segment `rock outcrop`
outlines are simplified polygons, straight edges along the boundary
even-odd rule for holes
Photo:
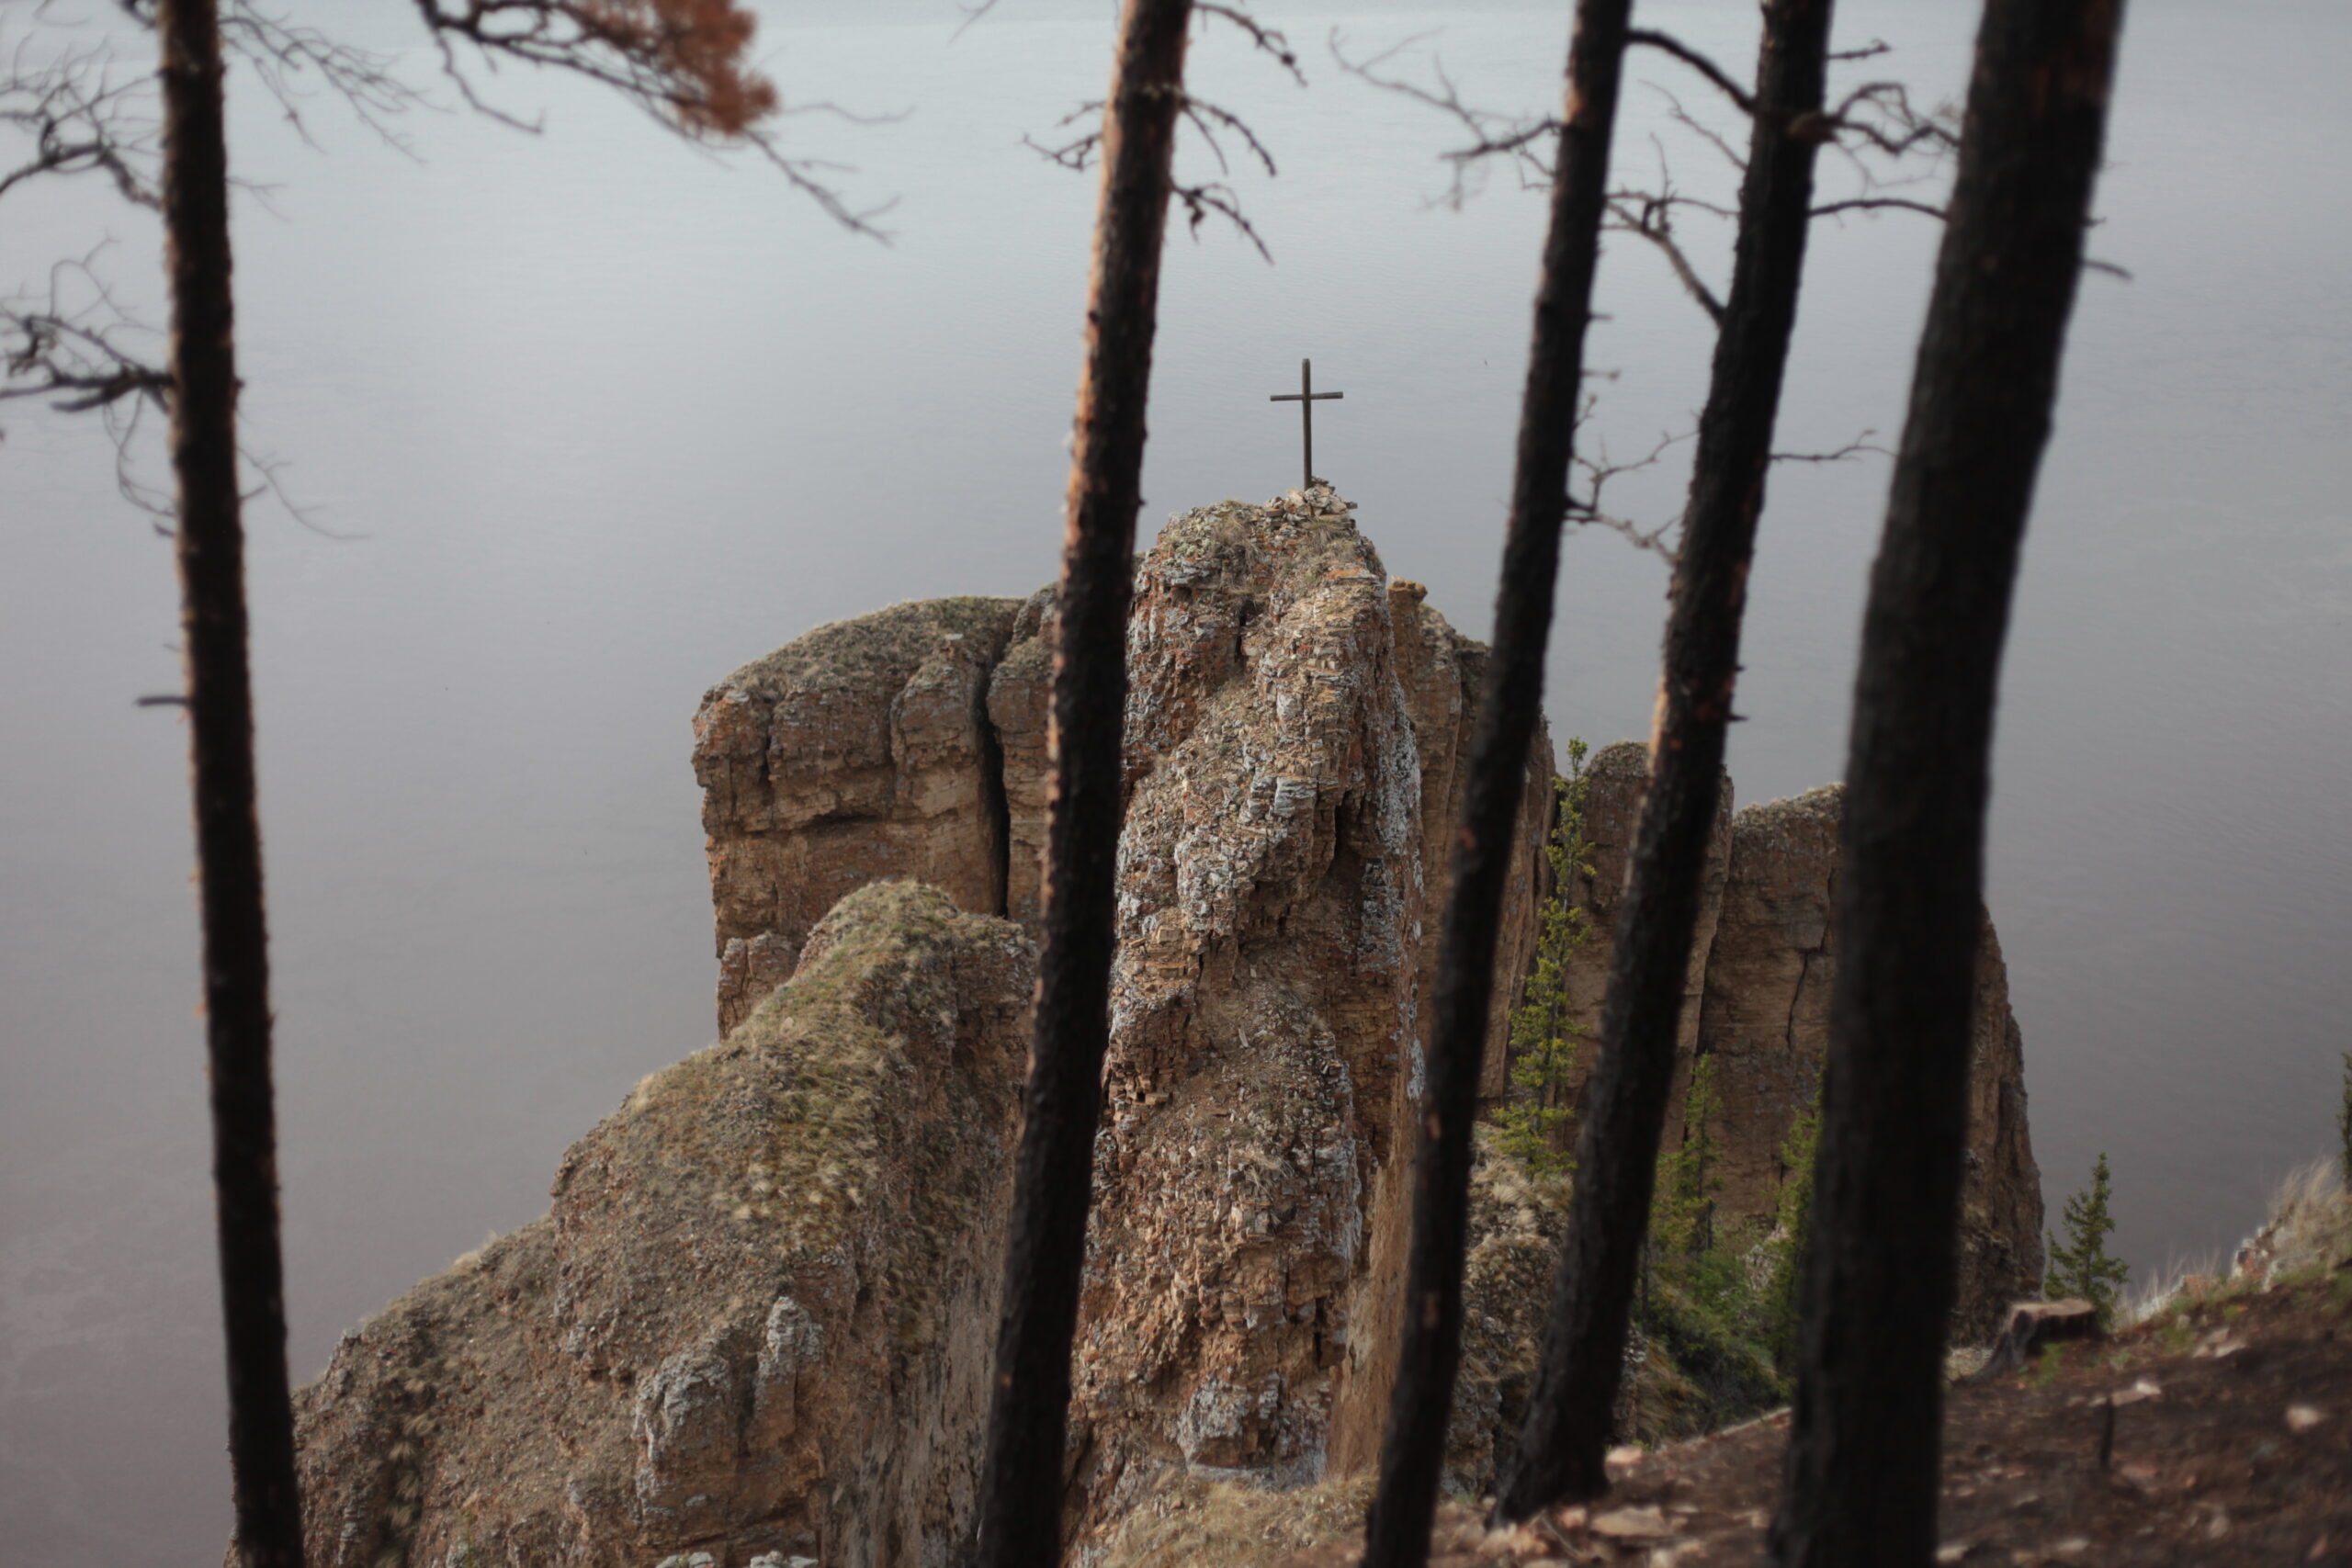
[[[719,961],[719,1043],[653,1077],[564,1157],[549,1214],[420,1287],[346,1338],[300,1408],[311,1562],[319,1567],[928,1568],[951,1561],[970,1529],[1034,971],[1055,597],[910,603],[812,632],[714,686],[695,719]],[[1487,657],[1385,570],[1340,498],[1320,487],[1258,506],[1228,502],[1172,519],[1136,567],[1110,1057],[1073,1382],[1068,1518],[1086,1552],[1222,1481],[1278,1487],[1364,1473],[1376,1459],[1394,1367],[1436,945],[1461,775]],[[1838,796],[1820,791],[1719,824],[1682,1049],[1718,1061],[1726,1208],[1760,1214],[1777,1190],[1780,1143],[1818,1074]],[[1565,1209],[1563,1181],[1534,1179],[1482,1136],[1462,1388],[1448,1441],[1451,1484],[1487,1486],[1515,1434]],[[1971,1302],[1998,1302],[2039,1269],[2039,1210],[1999,958],[1986,928],[1968,1193]],[[1543,735],[1528,765],[1483,1082],[1490,1100],[1509,1090],[1508,1013],[1532,960],[1546,887],[1553,773]],[[1645,772],[1639,747],[1613,747],[1591,760],[1592,873],[1571,889],[1598,928],[1568,977],[1576,1006],[1595,1012]]]
[[[845,894],[879,880],[908,877],[944,888],[961,908],[992,915],[1005,912],[1009,833],[994,733],[986,710],[989,678],[1012,630],[1020,600],[964,597],[908,604],[816,630],[737,671],[707,696],[695,716],[695,768],[702,787],[720,969],[718,1017],[722,1036],[794,971],[808,931]]]
[[[1320,487],[1258,507],[1229,502],[1173,519],[1139,563],[1129,639],[1128,784],[1106,1116],[1072,1407],[1077,1512],[1091,1531],[1175,1469],[1246,1472],[1280,1484],[1371,1461],[1384,1418],[1408,1208],[1406,1188],[1452,819],[1486,654],[1425,604],[1419,585],[1390,579],[1340,498]],[[695,726],[720,941],[722,1026],[789,971],[811,900],[783,896],[791,874],[829,891],[876,874],[933,875],[965,905],[1036,922],[1055,599],[1048,590],[1028,599],[910,604],[815,632],[714,687]],[[1550,804],[1548,739],[1532,752],[1500,972],[1507,1000],[1532,954]],[[940,878],[923,859],[991,838],[1005,845],[1001,878]],[[1508,1032],[1498,1007],[1484,1068],[1490,1093],[1503,1088]]]
[[[1669,1144],[1683,1137],[1682,1104],[1692,1062],[1702,1053],[1714,1060],[1720,1212],[1759,1223],[1773,1212],[1785,1172],[1780,1156],[1793,1119],[1815,1100],[1827,1042],[1827,1006],[1837,952],[1833,913],[1843,788],[1833,785],[1731,813],[1727,780],[1723,818],[1711,852],[1668,1133]],[[2040,1292],[2043,1211],[2026,1117],[2021,1039],[2010,1010],[2000,945],[1987,917],[1979,951],[1970,1075],[1970,1106],[1955,1338],[1984,1343],[1999,1334],[2012,1301]],[[1623,741],[1593,754],[1587,818],[1596,875],[1579,879],[1578,898],[1591,913],[1595,935],[1570,966],[1569,991],[1588,1023],[1596,1023],[1609,961],[1608,941],[1647,776],[1644,747]]]
[[[936,1567],[948,1562],[970,1509],[987,1392],[1034,964],[1029,941],[1008,922],[962,913],[938,890],[895,883],[855,892],[807,933],[797,974],[720,1043],[650,1077],[562,1159],[550,1213],[422,1285],[342,1339],[324,1376],[297,1402],[310,1562],[319,1568],[514,1564],[643,1568],[665,1560],[780,1568],[794,1561]]]

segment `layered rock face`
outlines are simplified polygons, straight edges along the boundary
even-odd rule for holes
[[[707,695],[695,717],[695,769],[703,790],[720,968],[718,1018],[722,1036],[794,970],[809,929],[845,894],[880,879],[912,878],[942,887],[966,910],[1004,913],[1009,840],[994,730],[985,711],[990,672],[1004,651],[1020,600],[953,598],[898,605],[856,620],[821,627],[734,673]]]
[[[1834,909],[1843,788],[1836,785],[1730,813],[1727,780],[1723,818],[1710,857],[1667,1139],[1679,1142],[1691,1063],[1702,1053],[1713,1058],[1718,1107],[1713,1128],[1720,1154],[1721,1212],[1758,1221],[1772,1213],[1786,1172],[1779,1158],[1793,1119],[1815,1100],[1827,1043],[1827,1007],[1837,953]],[[2011,1301],[2039,1293],[2042,1258],[2042,1205],[2026,1118],[2021,1038],[2009,1007],[2001,950],[1988,917],[1979,949],[1970,1074],[1970,1105],[1955,1337],[1984,1343],[1997,1334]],[[1580,881],[1577,897],[1592,913],[1595,934],[1573,964],[1570,990],[1588,1021],[1596,1023],[1611,952],[1608,938],[1647,777],[1644,747],[1623,741],[1593,755],[1587,818],[1596,875]]]
[[[970,1516],[993,1336],[1034,964],[1029,941],[1008,922],[959,912],[940,891],[898,883],[856,892],[806,934],[797,975],[720,1043],[650,1077],[562,1159],[549,1213],[423,1284],[342,1340],[324,1376],[297,1401],[309,1562],[317,1568],[514,1564],[645,1568],[666,1559],[781,1568],[797,1558],[824,1563],[946,1564]]]

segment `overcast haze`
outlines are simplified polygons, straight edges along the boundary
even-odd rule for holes
[[[956,39],[952,0],[775,5],[763,43],[786,96],[907,115],[886,125],[793,118],[787,143],[855,166],[843,188],[890,209],[888,246],[846,235],[758,166],[699,156],[582,86],[505,73],[498,101],[548,121],[533,138],[458,113],[409,116],[410,160],[319,103],[308,149],[245,80],[234,82],[233,164],[270,193],[237,209],[245,429],[312,517],[254,508],[251,574],[276,969],[293,1370],[313,1376],[341,1330],[459,1253],[538,1213],[559,1155],[644,1075],[707,1041],[713,966],[688,720],[707,684],[809,626],[914,596],[1026,592],[1053,575],[1093,186],[1023,150],[1105,80],[1110,0],[1010,0]],[[2053,1205],[2109,1153],[2123,1251],[2142,1271],[2229,1247],[2257,1221],[2270,1182],[2328,1147],[2349,1006],[2351,547],[2352,310],[2341,284],[2352,221],[2352,13],[2332,0],[2134,0],[2093,249],[2133,276],[2086,278],[2024,566],[2000,717],[1989,884],[2025,1043],[2034,1142]],[[12,1562],[216,1562],[227,1518],[183,747],[177,717],[131,702],[178,683],[170,549],[113,495],[109,451],[85,423],[12,412],[0,461],[0,1549]],[[1267,4],[1302,50],[1306,92],[1216,32],[1195,50],[1202,90],[1250,118],[1282,170],[1232,178],[1275,260],[1214,229],[1170,243],[1143,520],[1296,482],[1295,416],[1264,400],[1317,361],[1317,454],[1386,560],[1474,636],[1487,624],[1544,203],[1501,170],[1460,212],[1437,204],[1450,126],[1335,69],[1329,38],[1362,54],[1426,33],[1393,68],[1444,67],[1476,102],[1549,110],[1566,47],[1566,6],[1357,5],[1349,15]],[[1775,471],[1756,573],[1732,768],[1743,805],[1838,776],[1861,596],[1888,477],[1876,460]],[[1818,230],[1779,444],[1814,450],[1897,434],[1936,234],[1898,214]],[[1666,578],[1659,560],[1591,531],[1567,546],[1548,703],[1554,734],[1601,742],[1646,730]],[[1649,251],[1618,240],[1603,258],[1598,433],[1622,457],[1688,425],[1704,389],[1707,323]],[[153,235],[88,190],[8,203],[0,288],[116,235],[101,263],[134,300],[154,296]],[[1841,6],[1840,43],[1883,38],[1924,100],[1959,92],[1974,7],[1888,0]],[[1688,0],[1642,10],[1747,70],[1755,8]],[[404,6],[329,0],[303,13],[386,47],[409,47]],[[1679,503],[1687,447],[1614,494],[1650,521]],[[1664,98],[1636,85],[1621,145],[1646,162]],[[1682,184],[1727,191],[1726,173],[1688,139],[1667,142]],[[1706,102],[1687,73],[1645,58],[1633,79]],[[1691,231],[1719,281],[1728,237]]]

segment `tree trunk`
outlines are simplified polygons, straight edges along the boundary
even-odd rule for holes
[[[1426,1559],[1459,1356],[1473,1115],[1492,1000],[1499,915],[1529,750],[1540,715],[1544,668],[1583,374],[1583,351],[1608,182],[1609,154],[1632,0],[1578,0],[1568,66],[1568,86],[1535,311],[1489,667],[1468,758],[1436,974],[1427,1100],[1416,1155],[1412,1238],[1408,1258],[1403,1336],[1383,1442],[1377,1491],[1368,1517],[1363,1568],[1419,1568]]]
[[[1649,784],[1616,936],[1600,1034],[1600,1052],[1580,1134],[1570,1217],[1542,1356],[1515,1463],[1498,1499],[1498,1518],[1516,1522],[1552,1504],[1601,1495],[1633,1296],[1640,1269],[1707,849],[1715,820],[1747,580],[1805,254],[1832,6],[1831,0],[1771,0],[1765,9],[1750,152],[1743,187],[1734,274],[1718,338],[1666,635],[1662,698],[1651,750]]]
[[[1988,0],[1979,39],[1955,186],[1865,617],[1849,752],[1838,906],[1840,953],[1830,1005],[1829,1063],[1792,1437],[1770,1553],[1781,1568],[1918,1568],[1935,1550],[1944,1341],[1953,1288],[1973,974],[1980,920],[1983,830],[1998,670],[2020,541],[2051,419],[2064,330],[2075,291],[2120,25],[2120,0]]]
[[[246,1568],[300,1568],[302,1551],[285,1338],[277,1202],[266,915],[257,812],[235,420],[237,403],[221,61],[215,0],[162,0],[156,10],[164,114],[163,208],[173,307],[171,452],[177,491],[177,533],[203,959],[237,1552]]]
[[[1191,0],[1127,0],[1103,125],[1102,175],[1066,525],[1048,750],[1051,761],[1039,987],[981,1487],[978,1562],[982,1568],[1049,1568],[1059,1557],[1070,1356],[1078,1309],[1108,1019],[1122,783],[1126,630],[1158,288]]]

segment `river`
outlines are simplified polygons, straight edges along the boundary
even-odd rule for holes
[[[251,576],[277,1007],[293,1370],[313,1376],[340,1331],[458,1254],[539,1212],[559,1154],[644,1075],[707,1041],[713,963],[687,721],[707,683],[809,626],[911,596],[1025,592],[1053,574],[1092,187],[1021,146],[1102,89],[1108,0],[1009,0],[958,36],[951,0],[778,4],[762,42],[786,94],[894,118],[791,118],[782,132],[860,202],[889,201],[887,245],[844,233],[758,165],[698,155],[586,86],[505,72],[483,90],[546,129],[530,136],[457,110],[403,116],[397,150],[314,99],[308,146],[247,77],[232,88],[246,433],[303,510],[253,508]],[[2352,13],[2332,0],[2132,6],[2094,253],[2132,274],[2086,278],[2024,566],[2000,709],[1989,885],[2025,1041],[2035,1144],[2052,1205],[2111,1156],[2121,1249],[2142,1276],[2223,1251],[2257,1221],[2271,1181],[2327,1149],[2348,1031],[2352,664],[2352,317],[2341,262],[2352,235]],[[141,1565],[217,1562],[227,1514],[182,732],[172,711],[132,704],[177,682],[170,549],[113,491],[109,450],[88,423],[13,410],[0,455],[0,1557]],[[1565,6],[1359,6],[1343,17],[1265,4],[1301,51],[1303,91],[1222,31],[1198,46],[1201,91],[1247,115],[1281,169],[1229,176],[1274,262],[1214,224],[1170,247],[1145,522],[1296,482],[1296,361],[1316,360],[1317,468],[1351,498],[1387,563],[1474,635],[1488,621],[1543,200],[1501,169],[1456,210],[1444,202],[1449,123],[1336,67],[1403,44],[1387,67],[1503,109],[1548,109],[1566,45]],[[1756,570],[1732,768],[1743,803],[1809,788],[1839,772],[1862,584],[1883,508],[1885,460],[1777,468]],[[1817,233],[1781,431],[1791,451],[1895,439],[1936,238],[1929,220],[1895,213],[1825,221]],[[1658,558],[1591,529],[1568,542],[1548,698],[1554,733],[1603,741],[1646,729],[1666,576]],[[1620,238],[1603,263],[1595,430],[1623,459],[1688,426],[1704,389],[1707,324],[1651,250]],[[8,203],[0,288],[115,236],[96,262],[132,303],[153,299],[153,232],[83,191]],[[1896,46],[1846,74],[1900,74],[1928,103],[1959,92],[1973,19],[1963,4],[1877,0],[1843,7],[1840,41]],[[1627,177],[1666,157],[1684,189],[1725,191],[1722,160],[1669,122],[1666,93],[1713,112],[1686,71],[1645,57],[1628,93]],[[1678,0],[1643,10],[1747,71],[1754,7]],[[1629,516],[1669,516],[1685,479],[1685,446],[1611,487]],[[405,7],[322,0],[305,17],[401,50]],[[1690,220],[1701,268],[1721,282],[1725,236]]]

